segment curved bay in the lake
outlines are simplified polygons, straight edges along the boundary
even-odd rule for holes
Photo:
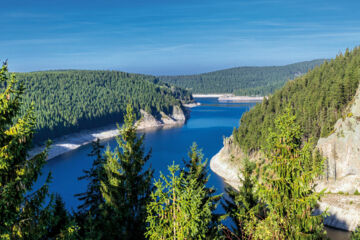
[[[152,156],[149,163],[155,171],[155,178],[158,178],[161,170],[164,174],[168,173],[167,167],[173,163],[182,165],[183,159],[187,158],[187,152],[194,141],[203,151],[204,157],[209,159],[217,153],[223,146],[223,138],[231,135],[234,127],[237,127],[242,114],[247,111],[255,105],[255,103],[219,103],[216,98],[200,98],[195,100],[203,104],[191,109],[191,118],[183,125],[175,128],[146,131],[145,145],[147,150],[152,149]],[[73,195],[77,193],[81,193],[86,191],[87,183],[85,180],[78,181],[78,177],[83,175],[82,169],[90,169],[93,159],[87,155],[91,152],[91,143],[77,149],[50,160],[49,160],[44,169],[42,179],[51,171],[53,179],[50,188],[50,192],[60,194],[65,202],[67,208],[76,210],[79,202]],[[210,175],[209,186],[214,186],[219,194],[224,192],[224,183],[222,179],[214,173],[213,174],[208,166]],[[349,232],[345,232],[331,228],[327,228],[329,238],[335,240],[349,239]],[[108,144],[112,149],[117,145],[116,140],[113,138],[100,142],[106,147]]]
[[[203,151],[204,157],[209,159],[219,151],[223,145],[223,137],[231,135],[233,128],[238,126],[242,114],[247,111],[255,105],[255,103],[219,103],[216,98],[195,99],[203,105],[191,109],[191,118],[183,125],[175,128],[146,131],[145,144],[147,150],[151,148],[152,152],[149,163],[155,171],[154,177],[158,179],[160,171],[167,175],[168,171],[167,166],[174,163],[182,165],[182,160],[187,158],[187,154],[192,143],[196,142]],[[91,143],[77,149],[59,156],[48,161],[43,172],[47,175],[47,172],[51,171],[53,179],[50,188],[50,192],[60,194],[65,202],[68,209],[74,208],[74,211],[80,202],[73,195],[86,191],[87,182],[84,180],[78,181],[78,177],[83,175],[82,169],[90,169],[93,159],[87,155],[91,152]],[[209,169],[211,176],[209,182],[209,186],[214,186],[219,193],[223,192],[224,186],[223,180]],[[117,144],[114,138],[100,142],[106,147],[108,144],[112,150]]]

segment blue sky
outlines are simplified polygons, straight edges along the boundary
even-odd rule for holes
[[[204,72],[237,66],[262,65],[280,65],[319,58],[331,58],[347,48],[352,48],[360,44],[360,1],[356,0],[243,0],[176,0],[113,1],[109,0],[13,0],[1,2],[0,60],[8,59],[11,71],[29,71],[53,69],[109,69],[152,74],[184,74]]]

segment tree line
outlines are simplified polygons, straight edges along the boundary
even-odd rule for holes
[[[231,93],[242,96],[266,96],[281,88],[289,79],[293,79],[298,76],[307,73],[308,71],[321,64],[326,60],[323,59],[310,61],[301,62],[283,66],[255,67],[239,67],[201,74],[192,75],[170,76],[160,76],[159,80],[190,90],[195,93],[209,94],[212,93]]]
[[[287,82],[283,88],[277,91],[267,99],[257,105],[241,117],[239,129],[234,129],[233,134],[236,142],[244,151],[249,153],[260,149],[266,145],[266,137],[268,133],[268,129],[274,128],[274,121],[278,115],[284,112],[289,103],[297,116],[296,122],[300,125],[303,130],[303,140],[311,140],[315,142],[321,137],[325,137],[332,133],[335,122],[340,118],[347,115],[346,108],[353,98],[359,85],[360,77],[360,48],[358,47],[351,51],[347,49],[344,54],[340,54],[334,59],[326,62],[320,66],[316,67],[308,73],[291,81]]]
[[[314,181],[322,172],[322,161],[315,160],[311,152],[310,143],[302,142],[302,130],[292,109],[288,107],[274,122],[275,127],[269,132],[267,139],[267,147],[262,149],[265,157],[257,163],[244,159],[244,166],[240,180],[242,184],[237,191],[228,187],[229,199],[215,194],[215,190],[207,185],[209,175],[201,152],[195,144],[191,147],[184,168],[174,164],[169,167],[169,174],[161,174],[160,178],[154,181],[152,168],[145,168],[145,164],[151,156],[144,148],[144,135],[139,137],[136,132],[135,114],[131,105],[127,106],[124,123],[117,138],[117,147],[111,151],[108,147],[104,153],[99,141],[93,142],[93,149],[90,154],[94,159],[92,166],[80,179],[88,179],[87,191],[77,194],[82,203],[76,212],[68,213],[60,196],[49,193],[48,185],[51,180],[51,175],[42,187],[33,190],[33,186],[45,163],[47,149],[32,158],[27,158],[36,126],[34,106],[23,109],[24,86],[18,83],[13,75],[9,78],[5,64],[0,71],[0,82],[4,89],[0,94],[0,235],[2,239],[182,239],[326,239],[325,232],[322,221],[323,216],[313,216],[312,212],[323,192],[318,193],[314,192]],[[227,214],[219,214],[215,211],[221,201]],[[232,219],[232,225],[223,226],[222,221],[226,218]]]
[[[135,110],[137,117],[139,117],[139,110],[142,109],[156,116],[162,111],[167,114],[172,112],[172,107],[176,105],[181,106],[181,102],[191,102],[192,98],[191,93],[187,91],[161,82],[153,76],[137,74],[133,74],[116,71],[94,71],[64,70],[59,71],[48,71],[25,73],[17,73],[17,80],[22,83],[27,90],[23,99],[26,108],[34,102],[34,109],[37,120],[36,127],[35,141],[39,142],[51,138],[57,137],[80,130],[99,127],[109,124],[122,121],[125,110],[125,105],[131,103]]]

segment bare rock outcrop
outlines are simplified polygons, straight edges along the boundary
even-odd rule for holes
[[[239,184],[240,169],[241,167],[239,162],[235,161],[235,157],[242,156],[243,154],[241,150],[237,145],[233,144],[233,137],[231,136],[228,138],[224,138],[223,141],[224,147],[210,160],[210,166],[211,170],[224,179],[225,182],[236,189],[238,188]]]
[[[332,192],[337,192],[339,191],[352,193],[357,190],[360,191],[360,87],[352,102],[348,107],[346,116],[337,121],[334,127],[334,132],[326,138],[320,138],[317,145],[318,148],[324,157],[326,157],[325,171],[326,179],[319,184],[320,189],[325,187]]]
[[[158,120],[152,115],[141,109],[140,108],[141,118],[136,124],[137,124],[137,128],[140,129],[148,128],[153,127],[159,127],[163,125],[163,122],[159,121],[161,120]]]
[[[187,118],[184,112],[180,106],[173,106],[173,110],[171,114],[168,115],[163,112],[160,112],[160,116],[161,117],[157,118],[149,113],[141,109],[140,111],[142,116],[140,120],[137,122],[138,128],[138,129],[149,128],[156,128],[165,126],[169,126],[183,124],[186,120]]]
[[[180,106],[174,106],[173,109],[173,113],[172,111],[171,118],[172,118],[177,121],[185,121],[186,119],[186,113],[184,113],[184,112]]]
[[[249,156],[242,151],[240,147],[236,144],[234,142],[233,136],[231,136],[222,140],[224,145],[222,149],[214,156],[212,158],[210,162],[210,167],[212,171],[224,179],[225,182],[231,186],[236,189],[240,186],[239,177],[242,177],[241,171],[242,165],[242,160],[246,157],[253,161],[255,161],[261,157],[261,153],[257,152]]]
[[[319,203],[319,208],[315,211],[315,215],[325,211],[329,214],[324,220],[324,224],[335,228],[344,230],[349,231],[354,231],[360,222],[360,195],[352,195],[328,194],[323,197]]]
[[[319,207],[318,212],[324,211],[326,208],[329,215],[324,221],[326,225],[344,230],[353,231],[360,223],[360,196],[352,195],[356,190],[360,192],[360,86],[353,100],[349,105],[346,111],[346,116],[338,120],[334,127],[334,132],[328,137],[319,139],[317,147],[326,159],[324,178],[319,181],[315,190],[321,191],[325,188],[332,193],[348,193],[351,195],[337,194],[327,194],[319,203]],[[240,159],[245,156],[239,146],[234,146],[232,137],[224,139],[224,147],[211,159],[210,166],[213,172],[223,178],[225,182],[236,188],[239,186],[239,180],[237,176],[239,176],[241,165],[239,160],[234,161],[234,159]],[[256,160],[258,158],[250,155],[250,159]]]

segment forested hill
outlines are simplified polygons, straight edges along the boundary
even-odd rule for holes
[[[27,105],[34,101],[37,120],[37,133],[35,137],[37,141],[57,137],[80,130],[103,126],[110,123],[118,122],[122,119],[127,103],[132,103],[137,114],[139,114],[139,109],[143,109],[155,115],[161,112],[170,113],[173,105],[181,105],[181,101],[188,102],[192,100],[191,94],[187,91],[159,82],[157,78],[153,76],[137,74],[132,74],[116,71],[89,71],[67,70],[65,71],[49,71],[25,73],[16,73],[17,80],[23,82],[26,88],[24,101]]]
[[[207,73],[194,75],[172,76],[163,76],[159,77],[160,80],[184,88],[192,90],[193,93],[200,93],[204,94],[215,93],[233,93],[237,95],[250,96],[265,96],[282,87],[287,81],[305,73],[312,69],[316,66],[322,64],[325,60],[323,59],[310,61],[301,62],[283,66],[253,67],[240,67],[228,69]]]
[[[303,131],[303,137],[306,139],[312,138],[315,142],[320,137],[324,137],[328,135],[332,132],[335,122],[341,117],[346,116],[346,107],[353,98],[359,85],[360,75],[360,48],[359,47],[351,51],[348,50],[343,54],[338,55],[335,59],[328,61],[304,75],[286,83],[282,89],[275,92],[275,94],[264,100],[242,116],[240,126],[233,134],[236,141],[244,151],[250,151],[258,149],[264,145],[268,135],[268,129],[273,128],[275,117],[284,112],[285,109],[289,104],[297,115],[297,120]]]

